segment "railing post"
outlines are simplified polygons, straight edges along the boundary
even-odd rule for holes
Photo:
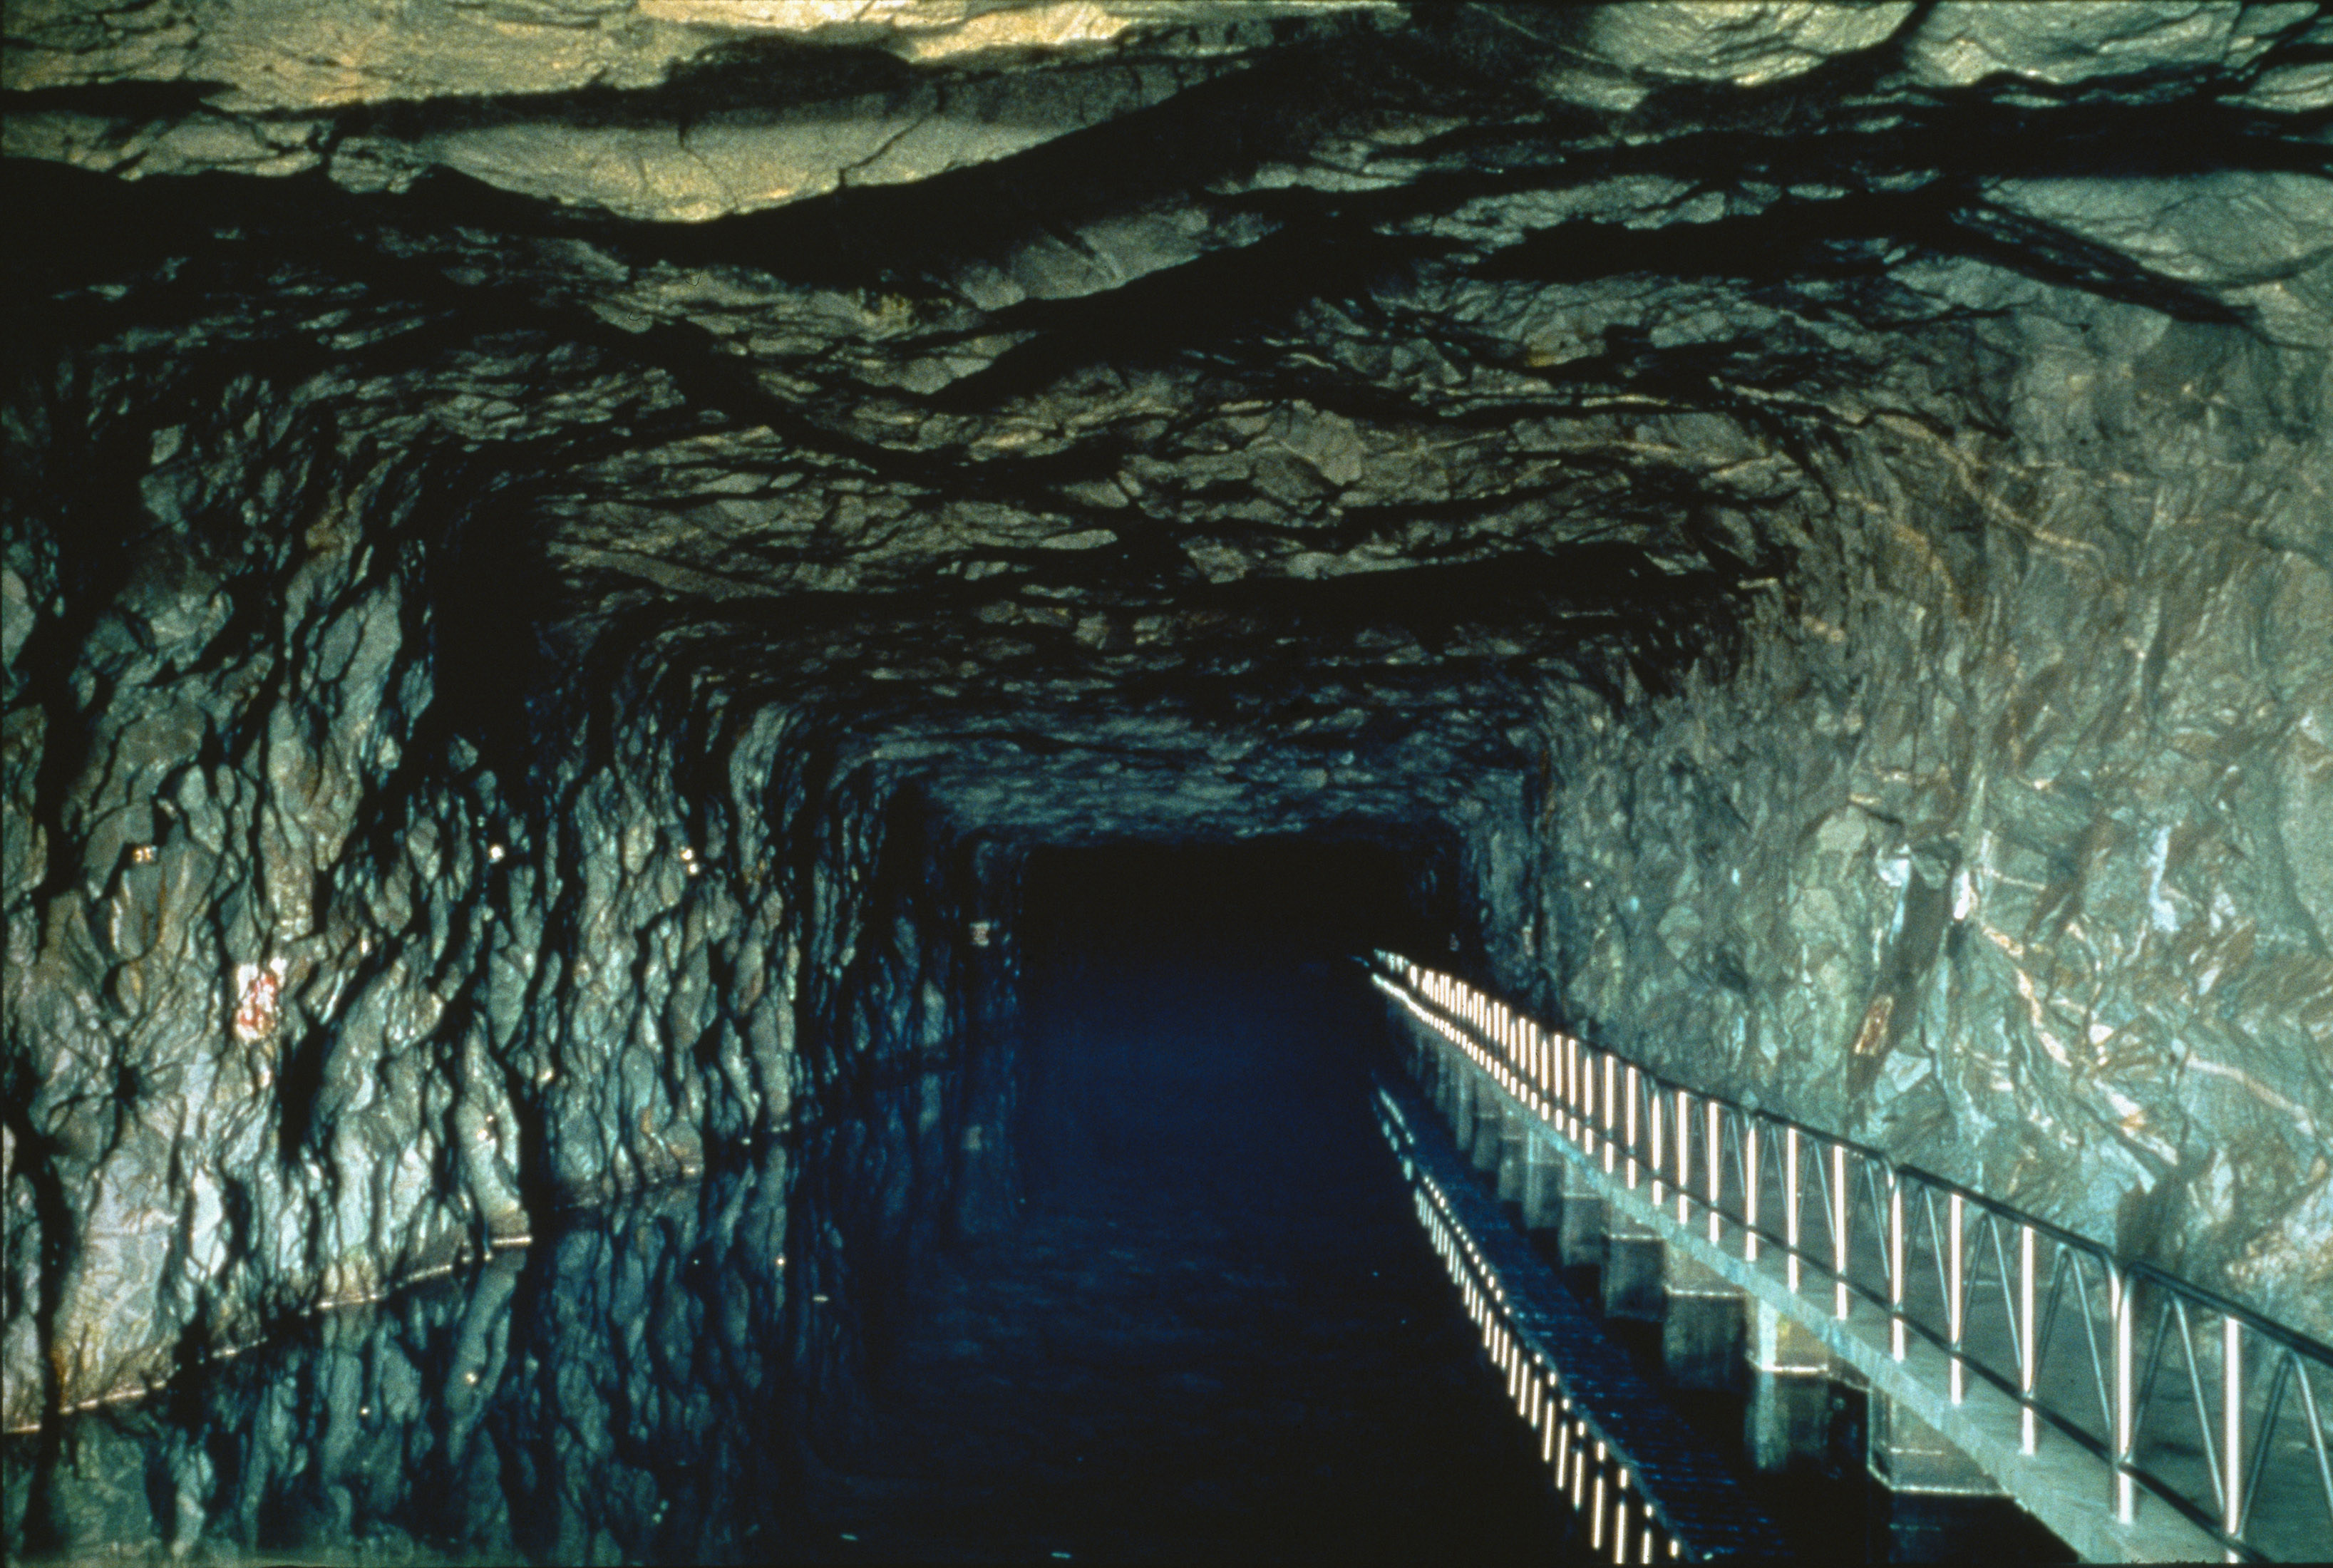
[[[1964,1401],[1964,1365],[1963,1357],[1964,1306],[1963,1221],[1963,1198],[1956,1191],[1948,1196],[1947,1307],[1949,1338],[1949,1399],[1955,1406]]]
[[[1576,1037],[1568,1037],[1573,1094],[1573,1115],[1575,1136],[1581,1147],[1593,1156],[1596,1152],[1594,1127],[1595,1086],[1593,1064],[1587,1044]]]
[[[1570,1041],[1574,1095],[1574,1121],[1576,1135],[1581,1146],[1593,1158],[1597,1152],[1595,1128],[1596,1085],[1594,1063],[1588,1046],[1575,1036]]]
[[[1712,1098],[1706,1101],[1706,1127],[1705,1148],[1708,1201],[1708,1242],[1714,1249],[1720,1244],[1722,1219],[1723,1146],[1721,1109],[1717,1100]]]
[[[1688,1221],[1689,1214],[1691,1122],[1688,1092],[1680,1086],[1675,1093],[1675,1171],[1677,1196],[1677,1219],[1681,1226]]]
[[[1552,1126],[1560,1124],[1560,1064],[1557,1047],[1560,1036],[1535,1024],[1532,1034],[1540,1104],[1546,1118]]]
[[[1633,1191],[1637,1184],[1638,1165],[1637,1068],[1633,1062],[1627,1066],[1622,1106],[1625,1133],[1624,1155],[1627,1161],[1627,1186]]]
[[[1615,1162],[1613,1133],[1617,1108],[1616,1102],[1618,1077],[1616,1058],[1608,1052],[1601,1053],[1603,1086],[1603,1110],[1601,1128],[1603,1169],[1607,1175],[1613,1173]]]
[[[2134,1412],[2132,1409],[2132,1355],[2135,1294],[2131,1283],[2119,1267],[2110,1263],[2107,1266],[2113,1337],[2114,1382],[2112,1396],[2115,1514],[2117,1523],[2133,1524],[2136,1515],[2136,1487],[2133,1468]]]
[[[1651,1202],[1656,1211],[1666,1205],[1667,1174],[1664,1137],[1666,1122],[1662,1096],[1649,1084],[1647,1094],[1649,1143],[1647,1163],[1651,1176]]]
[[[1559,1100],[1563,1108],[1565,1128],[1576,1142],[1579,1142],[1583,1134],[1580,1115],[1580,1080],[1578,1040],[1568,1033],[1558,1036],[1558,1058]]]
[[[2223,1449],[2225,1479],[2223,1488],[2223,1532],[2231,1544],[2241,1536],[2243,1525],[2242,1472],[2242,1324],[2232,1314],[2223,1315]],[[2226,1560],[2237,1562],[2239,1554],[2231,1545]]]
[[[1849,1209],[1846,1174],[1846,1150],[1844,1145],[1834,1142],[1831,1147],[1831,1222],[1835,1286],[1835,1318],[1843,1321],[1849,1316],[1849,1296],[1848,1281],[1849,1261],[1848,1226]]]
[[[2035,1230],[2030,1224],[2020,1226],[2020,1266],[2019,1332],[2021,1397],[2021,1451],[2031,1456],[2038,1448],[2038,1420],[2034,1401],[2037,1382],[2039,1348],[2035,1336],[2036,1281],[2035,1276]]]
[[[1794,1125],[1785,1128],[1784,1158],[1785,1240],[1788,1251],[1786,1272],[1789,1290],[1797,1294],[1800,1286],[1800,1239],[1799,1129]]]
[[[1759,1228],[1762,1175],[1758,1124],[1754,1118],[1745,1118],[1743,1135],[1744,1197],[1744,1261],[1755,1262],[1759,1256]]]
[[[1905,1360],[1906,1355],[1906,1332],[1904,1311],[1906,1287],[1904,1207],[1901,1173],[1891,1166],[1888,1174],[1888,1272],[1890,1296],[1891,1354],[1897,1362]]]

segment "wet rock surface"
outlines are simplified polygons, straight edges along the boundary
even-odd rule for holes
[[[2326,1042],[2333,1009],[2320,863],[2333,817],[2324,739],[2333,723],[2326,445],[2320,425],[2270,413],[2246,425],[2224,410],[2307,406],[2322,385],[2287,383],[2244,335],[2126,319],[2121,349],[2112,314],[2073,331],[2040,312],[2025,320],[2020,384],[1974,424],[2001,435],[1957,452],[1907,426],[1839,490],[1839,505],[1896,508],[1910,491],[1935,497],[1926,527],[1855,536],[1819,579],[1778,588],[1749,617],[1749,655],[1622,717],[1586,693],[1558,700],[1549,855],[1522,900],[1547,932],[1553,999],[1664,1066],[1848,1133],[2323,1332],[2333,1267],[2333,1157]],[[2079,453],[2127,452],[2127,466],[2090,467]],[[2153,367],[2180,364],[2175,388]]]
[[[792,1363],[801,1334],[812,1327],[782,1260],[802,1250],[788,1231],[786,1164],[779,1160],[754,1172],[639,1194],[452,1278],[407,1290],[384,1304],[324,1313],[277,1342],[189,1374],[165,1398],[85,1412],[53,1433],[7,1437],[7,1544],[13,1561],[85,1561],[96,1556],[243,1559],[343,1554],[368,1561],[752,1561],[798,1529],[802,1462]]]
[[[855,1116],[866,1170],[821,1201],[909,1257],[919,1183],[961,1191],[971,1228],[1011,1185],[999,1026],[1011,1013],[1020,867],[1034,845],[1311,833],[1412,854],[1422,908],[1455,911],[1456,961],[1670,1067],[1955,1174],[2324,1334],[2333,1223],[2333,541],[2324,400],[2333,327],[2333,198],[2322,176],[2333,32],[2306,5],[1541,7],[1053,6],[92,7],[66,1],[8,13],[10,201],[39,231],[9,254],[5,631],[5,1329],[7,1423],[139,1385],[302,1308],[479,1252],[580,1198],[754,1159],[787,1130]]]

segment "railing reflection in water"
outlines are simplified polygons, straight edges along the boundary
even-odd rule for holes
[[[1560,1367],[1518,1328],[1504,1285],[1456,1212],[1443,1186],[1407,1157],[1408,1133],[1398,1108],[1380,1094],[1378,1116],[1412,1184],[1418,1218],[1482,1339],[1484,1352],[1504,1380],[1507,1400],[1539,1439],[1541,1461],[1551,1467],[1552,1483],[1582,1518],[1588,1548],[1617,1563],[1665,1562],[1684,1556],[1683,1544],[1669,1531],[1654,1502],[1643,1495],[1632,1468],[1567,1390]]]
[[[2209,1533],[2229,1557],[2316,1558],[2333,1527],[2333,1463],[2328,1462],[2328,1413],[2333,1413],[2333,1350],[2198,1286],[1862,1144],[1684,1085],[1530,1018],[1455,977],[1378,952],[1374,982],[1463,1053],[1553,1134],[1573,1144],[1612,1184],[1708,1245],[1752,1263],[1778,1255],[1788,1288],[1842,1322],[1863,1310],[1883,1315],[1892,1357],[1906,1363],[1922,1344],[1940,1352],[1946,1399],[1960,1406],[1978,1381],[2014,1400],[2021,1453],[2063,1439],[2102,1462],[2102,1506],[2127,1524],[2148,1494]]]

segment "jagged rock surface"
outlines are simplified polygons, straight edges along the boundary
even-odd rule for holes
[[[2318,406],[2324,388],[2244,333],[2038,292],[2014,313],[1971,329],[1960,349],[2019,368],[1949,433],[1881,409],[1871,442],[1829,475],[1825,505],[1891,520],[1884,530],[1837,526],[1750,610],[1741,660],[1692,668],[1674,693],[1622,706],[1575,691],[1550,703],[1554,762],[1546,858],[1524,908],[1540,919],[1560,1004],[1669,1069],[1863,1138],[1902,1157],[2318,1327],[2333,1288],[2333,1144],[2327,1134],[2333,825],[2333,479]]]
[[[1983,1185],[2325,1334],[2333,1120],[2333,544],[2324,398],[2333,325],[2333,198],[2322,176],[2333,36],[2311,7],[769,7],[316,8],[11,9],[11,177],[46,241],[13,257],[6,548],[6,1420],[130,1387],[278,1314],[474,1251],[571,1199],[720,1163],[801,1123],[863,1125],[868,1246],[898,1257],[917,1181],[972,1181],[997,1095],[964,1026],[1005,1009],[1014,856],[1030,844],[1320,830],[1457,850],[1481,915],[1471,957],[1587,1030]]]
[[[35,1506],[53,1537],[90,1542],[186,1542],[248,1554],[361,1543],[367,1554],[383,1560],[743,1561],[781,1535],[798,1483],[781,1429],[800,1339],[825,1333],[835,1308],[802,1305],[828,1282],[798,1267],[806,1248],[791,1231],[783,1171],[765,1164],[752,1175],[628,1196],[602,1215],[540,1237],[533,1276],[504,1252],[465,1279],[418,1287],[387,1304],[321,1315],[274,1344],[214,1370],[197,1405],[160,1413],[138,1405],[98,1415],[51,1465],[9,1467],[10,1550],[24,1550],[24,1519]]]

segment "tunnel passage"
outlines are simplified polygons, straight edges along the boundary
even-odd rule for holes
[[[1411,912],[1410,871],[1387,849],[1266,841],[1240,846],[1147,846],[1036,854],[1023,882],[1027,1022],[1015,1136],[1029,1200],[1058,1202],[1106,1185],[1186,1193],[1180,1201],[1292,1239],[1335,1186],[1369,1161],[1366,1075],[1380,1029],[1351,981],[1353,956],[1428,923]],[[1331,1117],[1346,1123],[1341,1140],[1323,1143]]]
[[[1508,1420],[1371,1117],[1374,1085],[1393,1062],[1354,957],[1357,944],[1420,929],[1432,859],[1375,844],[1109,846],[1032,855],[1013,913],[1024,961],[1009,1125],[970,1119],[1019,1172],[1008,1214],[990,1213],[929,1166],[878,1198],[865,1181],[898,1152],[917,1097],[864,1086],[802,1135],[703,1174],[564,1212],[481,1266],[302,1323],[222,1364],[187,1370],[164,1398],[76,1417],[56,1449],[32,1434],[9,1437],[12,1550],[40,1562],[63,1543],[192,1540],[261,1559],[351,1541],[400,1556],[793,1562],[998,1560],[1413,1562],[1452,1552],[1483,1562],[1574,1560],[1578,1526]],[[901,1237],[946,1238],[913,1267],[894,1256]]]
[[[1540,1560],[1569,1551],[1572,1525],[1482,1374],[1474,1342],[1419,1230],[1412,1198],[1371,1119],[1372,1075],[1390,1067],[1383,1030],[1352,961],[1354,938],[1411,924],[1412,868],[1381,846],[1270,842],[1238,846],[1141,846],[1033,854],[1023,882],[1024,1028],[1011,1139],[1022,1179],[1014,1216],[946,1256],[906,1292],[872,1353],[861,1423],[821,1447],[814,1517],[873,1556],[926,1562],[968,1554],[1016,1560],[1401,1562],[1454,1554],[1485,1562]]]
[[[831,14],[613,1],[548,13],[224,4],[166,19],[64,1],[10,10],[5,77],[10,208],[40,215],[40,244],[10,247],[0,628],[5,683],[0,1417],[38,1430],[297,1317],[533,1236],[577,1205],[749,1168],[798,1137],[839,1147],[802,1200],[855,1242],[832,1255],[873,1281],[992,1212],[1017,1178],[984,1133],[1010,1111],[1021,877],[1036,848],[1291,837],[1436,844],[1444,962],[1658,1069],[1884,1149],[2323,1336],[2333,1229],[2333,595],[2325,417],[2333,213],[2322,172],[2328,24],[2308,6],[1006,5]],[[805,1405],[843,1401],[846,1337],[805,1319]]]

